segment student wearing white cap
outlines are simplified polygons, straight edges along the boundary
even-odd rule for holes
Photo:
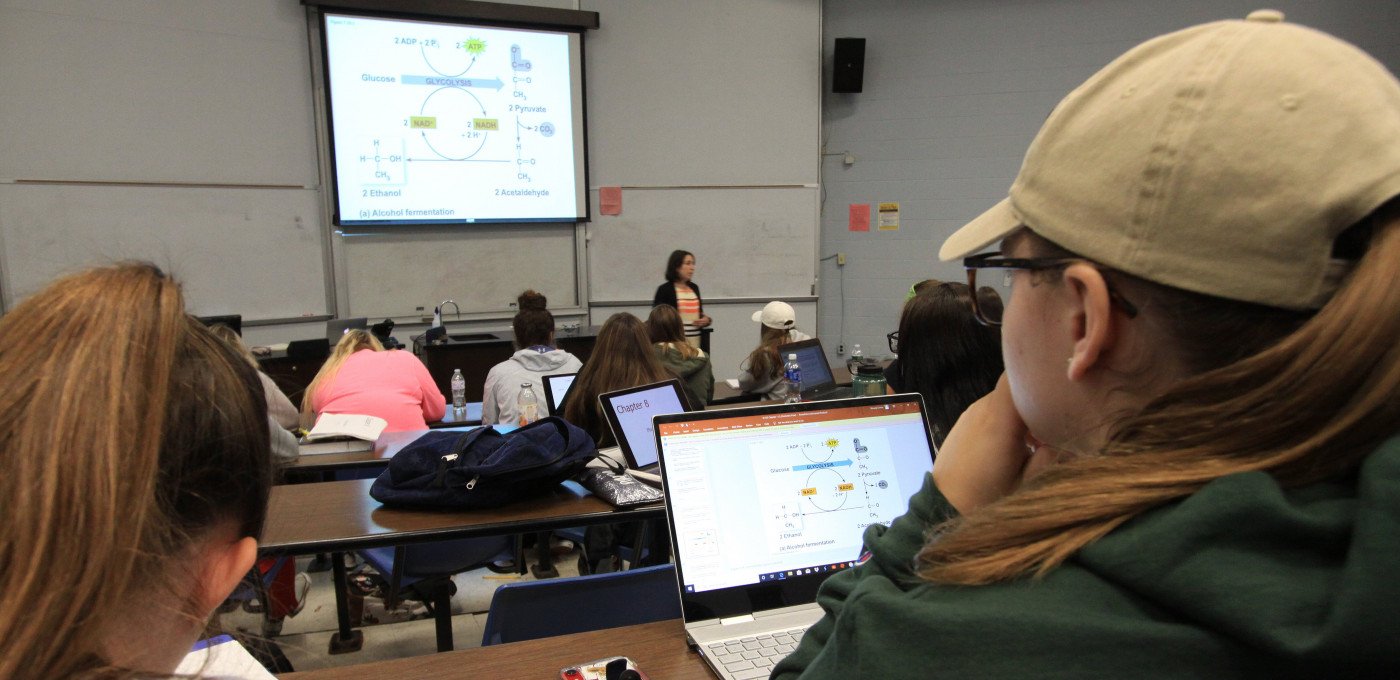
[[[780,301],[771,301],[762,309],[753,313],[752,320],[760,324],[760,343],[740,365],[739,386],[743,392],[762,395],[764,399],[779,400],[784,397],[783,370],[784,358],[779,356],[777,348],[784,344],[810,339],[810,335],[796,329],[795,310],[787,303]]]
[[[994,391],[963,414],[938,454],[931,479],[892,526],[866,529],[868,562],[827,579],[817,599],[828,612],[774,672],[774,678],[1077,677],[1400,677],[1395,623],[1400,617],[1400,250],[1400,83],[1383,66],[1349,44],[1262,10],[1248,19],[1201,25],[1151,40],[1114,61],[1059,103],[1033,142],[1007,198],[945,241],[939,256],[963,261],[973,282],[1007,280],[1005,312],[983,321],[1001,324],[1006,374]]]

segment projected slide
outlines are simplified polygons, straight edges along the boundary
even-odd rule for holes
[[[579,35],[574,34],[328,14],[325,18],[325,38],[338,209],[341,224],[576,220],[584,216]]]

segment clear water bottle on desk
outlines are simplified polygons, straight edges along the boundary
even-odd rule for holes
[[[801,393],[802,385],[801,369],[795,353],[789,353],[784,368],[785,403],[798,403],[802,401]]]
[[[857,373],[858,367],[864,362],[864,355],[860,344],[857,343],[852,346],[852,350],[847,361],[847,370],[853,376]]]
[[[538,406],[538,399],[531,384],[527,382],[521,384],[521,388],[517,398],[517,409],[520,414],[518,424],[524,426],[534,422],[539,419]]]
[[[452,404],[455,409],[462,409],[466,407],[465,394],[466,385],[465,380],[459,369],[455,369],[450,381],[452,395]]]

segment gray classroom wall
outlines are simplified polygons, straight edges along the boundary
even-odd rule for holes
[[[586,33],[590,224],[418,230],[342,235],[328,226],[324,164],[318,159],[319,102],[310,62],[320,59],[307,35],[306,11],[297,0],[126,0],[98,3],[81,0],[0,0],[0,178],[0,293],[7,309],[61,273],[122,258],[150,259],[180,275],[195,313],[244,313],[247,341],[269,345],[324,334],[322,315],[394,317],[401,342],[425,329],[416,310],[450,297],[462,303],[462,329],[507,329],[516,292],[542,286],[562,323],[599,323],[618,308],[645,310],[670,250],[681,246],[698,254],[707,310],[716,319],[715,362],[720,377],[731,375],[756,333],[748,317],[755,297],[791,299],[814,325],[821,92],[820,0],[714,0],[704,3],[646,2],[642,0],[524,0],[520,3],[599,12],[601,28]],[[602,217],[596,204],[599,186],[623,186],[623,214]],[[769,258],[761,272],[746,258],[759,252]],[[269,326],[245,322],[293,318]]]
[[[1005,196],[1028,144],[1053,106],[1069,91],[1121,52],[1152,36],[1211,20],[1242,17],[1262,5],[1284,11],[1289,20],[1321,29],[1357,44],[1400,74],[1400,2],[1386,0],[1155,0],[824,0],[825,73],[822,256],[844,252],[844,300],[837,265],[831,261],[821,262],[819,332],[828,348],[837,346],[844,330],[845,344],[860,343],[867,354],[888,354],[884,334],[897,329],[900,306],[911,283],[927,278],[966,281],[960,265],[937,262],[937,248],[953,231]],[[867,38],[863,94],[829,94],[831,51],[835,37]],[[898,231],[858,233],[847,230],[849,203],[899,202],[902,220]],[[847,168],[839,154],[849,150],[857,161]]]

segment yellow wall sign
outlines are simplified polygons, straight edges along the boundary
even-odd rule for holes
[[[899,203],[895,202],[883,202],[878,204],[878,229],[881,231],[891,231],[899,229],[900,215]]]

